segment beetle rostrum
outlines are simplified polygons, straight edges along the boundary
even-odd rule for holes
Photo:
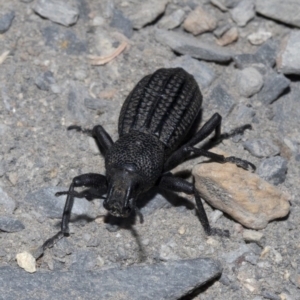
[[[200,112],[202,101],[202,95],[194,77],[181,68],[171,68],[167,69],[160,69],[140,80],[125,100],[120,113],[118,125],[119,138],[115,143],[101,125],[97,125],[90,131],[77,126],[71,126],[67,129],[75,129],[91,135],[95,138],[101,152],[105,158],[106,175],[91,173],[80,175],[74,178],[68,191],[56,193],[57,197],[66,193],[67,197],[63,213],[60,232],[43,244],[44,249],[51,245],[59,238],[69,234],[69,223],[74,197],[82,197],[89,199],[99,198],[107,194],[103,204],[110,214],[119,217],[127,217],[134,211],[139,214],[136,204],[137,197],[157,185],[161,189],[194,195],[197,209],[203,227],[207,235],[215,234],[228,235],[228,231],[210,227],[199,193],[195,188],[194,184],[174,175],[170,171],[185,160],[197,156],[204,156],[221,163],[233,163],[245,169],[255,169],[254,165],[247,161],[234,157],[225,157],[206,150],[224,139],[250,128],[250,125],[245,125],[229,133],[221,134],[221,123],[222,117],[216,112],[190,139],[186,139]],[[211,133],[215,133],[204,148],[196,148],[195,145],[207,138]],[[87,187],[88,189],[81,192],[74,191],[76,187]]]

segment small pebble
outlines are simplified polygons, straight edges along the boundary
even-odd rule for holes
[[[260,31],[253,33],[248,36],[247,38],[252,45],[260,45],[262,44],[270,38],[272,37],[272,33],[271,32],[263,31]]]
[[[158,26],[160,28],[169,29],[173,29],[179,26],[184,21],[186,12],[182,9],[177,9],[179,10],[176,10],[169,15],[165,16],[159,21]]]
[[[178,229],[178,233],[181,235],[185,234],[186,230],[185,226],[183,225]]]
[[[243,239],[247,242],[255,242],[260,245],[261,245],[262,241],[264,238],[264,234],[258,231],[250,230],[244,230],[243,233]]]
[[[266,138],[264,139],[258,139],[250,140],[246,141],[243,145],[246,150],[247,150],[253,155],[260,158],[267,157],[271,157],[279,154],[280,150],[278,146],[273,143],[271,139]]]
[[[244,96],[245,97],[250,97],[259,92],[261,89],[263,85],[263,78],[261,74],[254,68],[253,67],[249,67],[244,69],[238,73],[238,78],[237,83],[238,81],[240,95]]]
[[[222,37],[217,40],[217,44],[221,46],[225,46],[230,44],[238,40],[239,35],[238,30],[236,27],[232,27],[232,28],[225,32],[222,36]]]
[[[21,252],[23,253],[18,253],[16,256],[17,261],[18,265],[22,268],[27,272],[32,273],[36,272],[36,261],[35,259],[30,253],[26,252]]]
[[[9,233],[22,231],[25,227],[22,222],[14,218],[6,216],[0,216],[0,231],[3,230],[1,231],[9,232]]]
[[[239,2],[237,6],[230,11],[231,16],[233,20],[237,23],[237,25],[242,27],[246,25],[250,20],[254,18],[255,14],[254,7],[254,2],[251,0],[243,0]]]
[[[6,32],[10,27],[15,16],[15,12],[14,11],[10,11],[3,14],[4,13],[1,13],[0,18],[0,34],[2,34]]]

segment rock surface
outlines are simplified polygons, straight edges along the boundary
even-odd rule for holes
[[[238,75],[239,90],[241,95],[245,97],[250,97],[259,92],[263,85],[263,76],[254,68],[250,67],[242,70]]]
[[[270,184],[264,181],[257,175],[244,170],[232,164],[203,163],[194,167],[193,172],[196,187],[200,194],[209,204],[226,213],[243,225],[249,228],[256,229],[261,229],[266,227],[269,221],[286,216],[290,207],[287,196]]]
[[[236,22],[238,26],[245,26],[250,20],[254,18],[255,14],[254,8],[254,4],[253,0],[243,0],[239,2],[238,5],[233,8],[230,12],[232,19]]]
[[[0,231],[9,232],[9,233],[22,231],[25,227],[22,222],[14,218],[7,216],[0,216]]]
[[[249,140],[247,141],[242,145],[253,155],[261,158],[264,157],[268,157],[277,155],[281,152],[280,151],[279,147],[272,142],[272,140],[268,139],[257,139],[253,140]]]
[[[199,258],[190,260],[161,263],[150,265],[132,266],[124,268],[113,268],[105,270],[84,272],[85,271],[59,272],[40,272],[29,275],[20,270],[9,267],[0,267],[0,287],[3,299],[49,299],[53,297],[60,299],[69,299],[71,292],[72,298],[97,299],[100,294],[103,299],[154,299],[163,299],[176,300],[188,294],[197,288],[220,275],[222,270],[219,264],[213,260],[206,258]],[[133,284],[138,281],[139,285]]]
[[[238,40],[239,35],[238,34],[238,29],[236,27],[232,27],[232,28],[225,32],[220,39],[217,40],[217,44],[221,46],[225,46],[230,44]]]

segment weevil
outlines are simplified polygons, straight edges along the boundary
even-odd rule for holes
[[[80,175],[73,179],[68,191],[56,193],[56,197],[66,193],[67,197],[62,218],[61,231],[53,237],[44,243],[44,248],[54,243],[56,239],[69,234],[69,223],[74,197],[84,197],[88,199],[99,198],[105,194],[107,195],[103,203],[104,207],[111,215],[126,218],[134,211],[138,213],[136,202],[139,196],[155,186],[162,189],[194,195],[200,221],[207,235],[216,234],[228,235],[228,231],[211,228],[199,194],[194,184],[174,175],[170,171],[185,160],[195,156],[204,156],[221,163],[231,162],[245,169],[256,168],[249,162],[236,157],[225,157],[209,151],[205,148],[196,148],[195,145],[207,138],[210,134],[214,133],[211,143],[218,141],[231,134],[221,134],[221,125],[222,117],[216,112],[188,141],[186,139],[201,110],[202,100],[202,95],[194,77],[181,68],[163,68],[141,79],[127,97],[121,109],[118,124],[119,139],[115,142],[100,124],[89,130],[85,130],[78,126],[72,126],[68,129],[77,129],[89,134],[94,137],[105,160],[106,175],[91,173]],[[80,193],[74,190],[78,187],[85,187],[90,188]],[[235,133],[247,129],[250,125],[246,125],[238,129]]]

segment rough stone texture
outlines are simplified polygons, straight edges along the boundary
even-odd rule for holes
[[[254,18],[255,14],[254,5],[253,0],[241,0],[243,1],[239,2],[237,6],[230,11],[231,16],[233,20],[237,23],[238,26],[245,26],[250,20]]]
[[[156,0],[154,1],[138,2],[134,13],[129,15],[128,17],[131,21],[133,25],[133,28],[137,29],[141,29],[144,26],[152,22],[153,21],[162,14],[165,10],[168,0]]]
[[[246,141],[243,145],[245,149],[246,149],[253,155],[260,158],[264,157],[268,157],[277,155],[281,152],[280,151],[279,147],[272,142],[272,140],[268,139],[253,139],[255,140],[250,140]]]
[[[18,253],[16,256],[17,261],[18,265],[22,268],[27,272],[32,273],[36,272],[36,263],[35,259],[30,253],[26,252],[21,252],[23,253]]]
[[[217,44],[221,46],[225,46],[230,44],[238,40],[239,35],[238,34],[238,29],[236,27],[232,27],[232,28],[225,32],[220,39],[217,40]]]
[[[0,231],[11,232],[9,233],[22,231],[25,227],[22,222],[14,218],[6,216],[0,216]]]
[[[109,26],[119,29],[126,37],[131,38],[133,34],[133,31],[132,22],[127,18],[123,15],[122,11],[115,9],[114,8],[113,15],[112,19]]]
[[[159,28],[168,29],[173,29],[177,27],[184,21],[186,12],[182,9],[179,9],[174,11],[169,15],[165,16],[159,21],[158,26]]]
[[[51,71],[46,71],[46,72],[39,74],[35,80],[35,83],[39,89],[46,91],[50,91],[49,90],[51,86],[51,85],[55,84],[55,80]]]
[[[282,74],[278,74],[272,70],[269,70],[264,77],[264,85],[263,87],[257,95],[257,99],[263,103],[263,104],[267,105],[272,103],[279,98],[279,97],[290,85],[290,80],[287,78]]]
[[[244,230],[243,233],[243,239],[247,242],[256,242],[257,244],[261,244],[264,237],[263,233],[258,231],[250,230]]]
[[[252,45],[260,45],[267,41],[268,39],[272,37],[272,33],[268,31],[261,31],[261,30],[257,32],[251,34],[247,37],[249,41]]]
[[[179,57],[174,60],[169,62],[168,66],[173,68],[176,67],[181,67],[185,69],[188,69],[190,74],[192,74],[195,78],[201,89],[207,88],[212,83],[216,76],[213,70],[207,64],[207,63],[194,59],[191,57],[187,55],[182,55],[184,56]]]
[[[194,35],[198,35],[205,32],[212,31],[217,27],[217,22],[215,18],[209,14],[204,10],[203,10],[201,6],[198,6],[191,12],[190,13],[185,20],[183,25],[185,30],[192,33]]]
[[[93,271],[86,272],[81,270],[69,272],[40,272],[33,274],[27,274],[20,270],[9,267],[0,267],[0,288],[3,298],[8,300],[13,299],[70,299],[70,294],[73,299],[100,299],[131,299],[136,300],[145,299],[161,299],[176,300],[186,295],[197,288],[221,274],[221,268],[219,264],[213,260],[206,258],[200,258],[191,260],[173,261],[149,265],[140,265],[123,268],[113,268],[105,270]]]
[[[0,214],[6,215],[7,214],[12,214],[14,211],[16,207],[16,203],[15,202],[12,198],[8,196],[6,192],[0,187]]]
[[[79,11],[76,5],[76,2],[70,0],[66,1],[58,0],[38,0],[35,5],[33,9],[40,15],[45,18],[47,18],[56,23],[63,24],[61,25],[68,26],[73,25],[78,21]]]
[[[192,57],[201,59],[209,61],[224,62],[231,60],[232,56],[230,52],[218,46],[201,42],[194,38],[184,34],[175,32],[170,32],[162,29],[158,29],[155,33],[155,37],[157,41],[172,48],[176,52],[192,56]]]
[[[288,214],[290,205],[289,204],[287,195],[283,193],[270,184],[264,181],[257,175],[244,170],[232,164],[204,163],[195,166],[192,172],[195,178],[195,185],[201,196],[212,206],[228,214],[234,219],[246,227],[253,229],[261,229],[266,227],[269,221],[286,216]]]
[[[267,0],[259,1],[261,0],[256,0],[256,11],[261,14],[269,18],[288,24],[298,27],[300,27],[300,6],[298,1],[290,0],[283,1],[279,0]]]
[[[37,191],[30,193],[25,197],[24,201],[30,204],[34,209],[42,212],[46,216],[50,218],[56,218],[60,219],[64,208],[66,196],[55,197],[55,193],[61,191],[65,191],[69,188],[59,187],[48,187],[50,188],[41,189]],[[74,205],[72,210],[71,219],[94,219],[96,216],[93,205],[89,201],[82,199],[75,198]]]
[[[0,34],[2,34],[6,32],[10,27],[15,16],[15,12],[14,11],[10,11],[3,14],[2,12],[0,15]]]
[[[279,51],[276,62],[277,70],[285,74],[296,74],[300,75],[300,58],[299,54],[300,44],[300,31],[294,31],[289,34],[281,43]],[[299,12],[300,14],[300,10],[299,8]]]
[[[255,68],[249,67],[250,68],[246,68],[239,72],[238,77],[239,91],[241,95],[246,97],[250,97],[259,92],[263,85],[263,77]]]
[[[287,168],[287,160],[284,158],[279,156],[275,156],[275,157],[268,158],[263,160],[259,166],[257,170],[258,175],[269,182],[275,185],[277,185],[283,182],[284,182],[286,176]]]

